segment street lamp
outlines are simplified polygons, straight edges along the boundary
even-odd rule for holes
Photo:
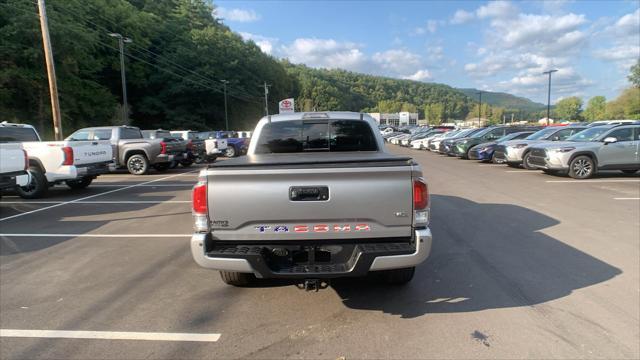
[[[546,123],[547,121],[547,126],[549,125],[550,113],[550,101],[551,81],[551,77],[552,73],[559,71],[557,69],[553,69],[548,71],[543,72],[543,74],[548,74],[548,97],[547,114],[547,118]]]
[[[230,82],[226,80],[219,80],[223,83],[224,87],[224,107],[225,117],[226,131],[229,131],[229,127],[227,109],[227,84]]]
[[[481,115],[482,97],[482,91],[480,91],[477,93],[479,96],[479,100],[478,117],[478,127],[481,127]]]
[[[120,59],[121,81],[122,85],[123,107],[123,112],[122,116],[123,118],[123,122],[126,126],[128,123],[128,108],[127,99],[126,78],[125,74],[124,51],[124,43],[132,43],[132,39],[125,37],[118,33],[108,33],[109,36],[118,38],[120,55]]]

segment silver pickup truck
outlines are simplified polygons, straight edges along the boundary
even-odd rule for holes
[[[67,140],[73,141],[88,140],[108,140],[111,142],[114,166],[118,168],[126,168],[132,175],[146,175],[152,166],[159,171],[166,171],[174,160],[179,160],[178,157],[182,158],[182,153],[176,152],[174,155],[174,147],[179,148],[180,144],[174,144],[166,142],[161,139],[148,139],[144,138],[140,129],[136,127],[128,126],[107,126],[103,127],[97,127],[85,128],[78,130],[69,136]]]
[[[202,171],[193,191],[193,211],[196,229],[191,240],[191,251],[196,262],[203,267],[220,270],[223,281],[236,286],[246,285],[253,277],[293,279],[306,290],[316,290],[326,286],[329,278],[363,276],[370,272],[382,272],[382,278],[390,283],[399,284],[408,282],[412,279],[416,265],[425,260],[430,253],[432,238],[429,226],[429,194],[421,169],[411,158],[388,153],[373,118],[364,114],[345,112],[323,112],[319,113],[297,113],[267,117],[260,120],[256,128],[246,156],[217,163]]]

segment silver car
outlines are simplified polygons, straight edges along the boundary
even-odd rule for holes
[[[547,143],[531,147],[529,159],[529,164],[548,173],[567,173],[574,179],[585,179],[594,176],[598,170],[619,170],[631,174],[640,170],[640,125],[604,125],[590,128],[570,137],[564,142]]]
[[[530,135],[524,139],[506,141],[496,146],[494,153],[494,161],[497,163],[506,163],[511,166],[517,166],[521,165],[526,169],[534,169],[528,163],[528,159],[531,146],[546,142],[555,141],[564,141],[569,137],[587,128],[586,126],[569,126],[567,127],[548,127],[540,130]]]

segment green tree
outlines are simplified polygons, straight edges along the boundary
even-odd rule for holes
[[[606,109],[606,98],[603,96],[593,96],[588,102],[587,107],[584,112],[584,118],[590,121],[603,120],[607,118]]]
[[[626,89],[615,99],[607,103],[607,117],[611,119],[636,119],[640,120],[640,88],[632,87],[627,89]]]
[[[635,64],[630,69],[630,74],[628,75],[628,79],[632,84],[635,88],[640,88],[640,57]]]
[[[574,96],[563,99],[556,103],[555,108],[555,113],[559,120],[578,120],[581,118],[581,114],[583,103],[582,99],[578,97]]]

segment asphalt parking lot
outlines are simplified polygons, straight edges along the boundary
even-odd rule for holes
[[[523,170],[444,157],[436,154],[391,146],[392,152],[410,154],[422,165],[431,190],[434,245],[430,258],[418,268],[415,279],[405,287],[385,287],[370,279],[337,281],[318,293],[306,293],[287,283],[260,283],[247,289],[225,286],[216,272],[200,268],[192,261],[188,242],[191,231],[190,188],[196,182],[198,168],[172,170],[166,173],[140,177],[124,174],[102,175],[88,190],[72,192],[63,187],[54,189],[46,199],[30,201],[10,196],[2,197],[0,216],[0,359],[70,358],[74,359],[273,358],[570,358],[640,358],[640,177],[605,174],[597,179],[580,181]]]

